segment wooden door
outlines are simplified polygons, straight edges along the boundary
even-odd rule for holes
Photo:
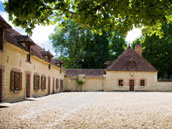
[[[55,86],[54,83],[55,85],[54,79],[53,77],[53,95],[55,92]]]
[[[2,76],[3,72],[2,74],[2,69],[0,69],[0,102],[2,102]]]
[[[48,79],[48,94],[50,94],[50,76]]]
[[[134,91],[134,80],[130,80],[129,83],[129,89],[130,91]]]
[[[27,74],[26,77],[26,97],[30,97],[30,74]]]

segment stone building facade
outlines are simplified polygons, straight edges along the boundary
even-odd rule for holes
[[[106,69],[66,69],[62,68],[62,61],[54,59],[52,54],[48,51],[46,51],[40,47],[29,37],[25,35],[22,35],[16,31],[0,16],[0,102],[14,102],[22,100],[29,97],[36,97],[43,96],[56,93],[63,91],[172,91],[172,82],[160,81],[157,80],[157,70],[148,62],[141,55],[142,51],[142,47],[139,45],[136,46],[136,51],[129,47],[114,61],[109,61],[105,62]],[[78,89],[78,85],[75,80],[77,79],[84,81],[81,89]]]
[[[157,75],[158,71],[147,61],[142,57],[142,46],[140,45],[136,45],[136,51],[129,47],[115,60],[113,61],[108,61],[104,64],[108,67],[105,69],[66,69],[65,82],[65,90],[70,91],[76,91],[76,88],[78,84],[76,82],[76,78],[78,78],[84,81],[86,83],[82,85],[82,91],[172,91],[172,82],[168,81],[158,81],[157,79]]]
[[[1,16],[0,18],[0,46],[1,44],[0,53],[0,102],[13,102],[25,99],[27,97],[37,97],[55,93],[63,91],[63,83],[65,72],[65,70],[61,67],[62,61],[53,59],[53,55],[48,51],[46,51],[34,43],[28,36],[22,35],[14,30],[8,23],[7,24]]]

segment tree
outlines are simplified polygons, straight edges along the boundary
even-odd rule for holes
[[[56,52],[59,52],[60,57],[59,57],[64,63],[64,67],[67,68],[105,68],[104,63],[108,60],[113,60],[117,58],[117,56],[121,54],[125,49],[126,45],[124,36],[120,36],[117,32],[105,32],[102,28],[102,35],[97,34],[88,29],[83,29],[73,22],[69,21],[66,21],[66,26],[63,28],[56,27],[54,33],[49,36],[52,42]]]
[[[172,1],[166,0],[38,0],[40,1],[34,0],[9,0],[5,2],[5,10],[9,13],[10,19],[16,25],[26,29],[27,32],[30,32],[34,28],[36,24],[51,24],[55,23],[59,21],[63,24],[63,20],[71,19],[73,21],[83,27],[98,31],[101,31],[100,26],[106,30],[110,30],[112,31],[117,30],[121,33],[126,33],[134,27],[138,27],[145,26],[145,32],[152,34],[157,33],[155,34],[162,35],[161,31],[162,23],[166,22],[168,23],[172,21]]]
[[[160,78],[167,78],[169,79],[172,74],[172,39],[171,34],[172,36],[172,31],[171,26],[172,28],[172,23],[168,24],[166,22],[163,26],[161,31],[164,33],[164,37],[160,39],[159,37],[155,35],[149,36],[146,34],[145,33],[141,39],[139,39],[139,40],[143,47],[143,52],[142,54],[145,59],[146,59],[159,71],[158,76]]]
[[[81,79],[80,80],[77,76],[76,81],[77,84],[76,91],[82,91],[83,88],[82,87],[85,82]]]

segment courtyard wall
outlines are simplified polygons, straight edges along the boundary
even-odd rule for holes
[[[103,91],[104,87],[104,83],[105,79],[103,76],[96,76],[98,77],[94,76],[79,76],[80,79],[81,79],[85,82],[82,87],[82,91]],[[76,84],[76,79],[78,76],[72,76],[68,77],[65,77],[64,82],[64,87],[66,91],[79,91],[77,87],[78,87],[77,82]]]
[[[171,81],[169,80],[158,80],[157,85],[157,91],[171,92],[172,92],[172,79]]]

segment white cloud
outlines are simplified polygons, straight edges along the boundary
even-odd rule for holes
[[[140,37],[142,33],[141,34],[141,29],[135,28],[134,29],[128,32],[126,37],[126,41],[130,43],[134,41],[136,38]]]
[[[6,1],[4,0],[0,0],[0,2],[4,3]]]
[[[36,43],[43,48],[45,48],[45,50],[49,50],[50,51],[54,54],[55,54],[54,51],[53,46],[52,48],[52,44],[48,37],[51,33],[53,33],[55,26],[53,25],[49,26],[37,26],[35,27],[37,28],[33,29],[33,33],[31,37],[35,43]]]

